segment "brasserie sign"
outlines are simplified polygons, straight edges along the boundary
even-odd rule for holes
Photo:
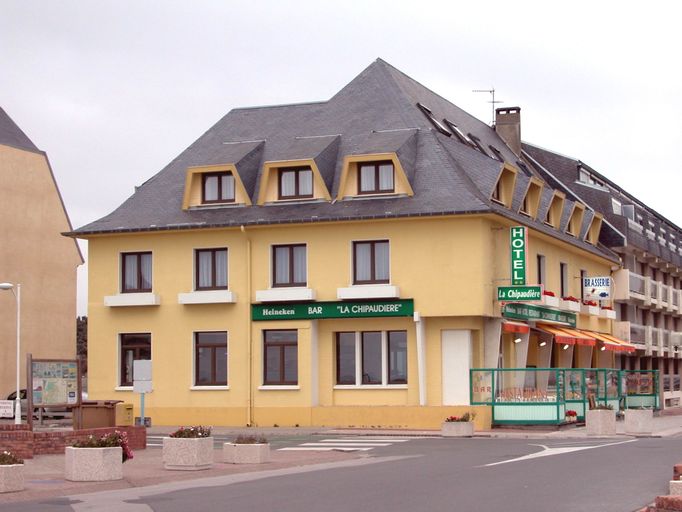
[[[341,318],[388,317],[408,317],[414,315],[413,299],[403,299],[401,300],[362,302],[348,302],[344,301],[285,304],[252,304],[252,319],[256,321],[279,320],[316,319]]]

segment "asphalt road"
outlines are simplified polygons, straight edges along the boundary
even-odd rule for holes
[[[29,502],[1,510],[34,510],[57,511],[104,510],[172,512],[215,510],[235,512],[258,511],[296,512],[307,511],[343,512],[354,511],[538,511],[625,512],[637,510],[652,501],[656,495],[665,494],[673,465],[682,459],[682,439],[666,438],[596,440],[432,439],[413,440],[374,448],[361,459],[329,465],[325,469],[305,467],[285,470],[186,482],[175,490],[171,483],[157,494],[146,495],[143,488],[80,496],[78,501],[54,500],[34,509]]]

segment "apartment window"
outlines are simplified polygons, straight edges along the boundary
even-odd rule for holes
[[[297,335],[297,330],[266,330],[264,333],[264,385],[298,385],[298,380]]]
[[[123,293],[144,292],[151,292],[152,286],[152,252],[137,252],[135,253],[122,253],[122,284],[121,289]]]
[[[218,249],[197,249],[195,252],[195,265],[196,277],[195,275],[196,290],[214,290],[227,289],[227,248],[220,248]]]
[[[538,280],[538,284],[545,285],[546,283],[546,275],[545,260],[545,256],[538,254],[537,257],[537,268],[538,274],[537,278]]]
[[[394,168],[392,162],[376,162],[378,163],[360,164],[359,168],[358,194],[385,193],[394,192]]]
[[[279,199],[313,198],[313,176],[312,171],[309,167],[303,168],[281,169],[279,172]]]
[[[133,361],[138,360],[151,360],[151,334],[147,333],[136,333],[134,334],[120,334],[120,386],[133,386],[134,375],[133,374]]]
[[[389,241],[384,240],[382,241],[353,242],[353,252],[354,284],[364,284],[389,283]]]
[[[273,246],[272,251],[272,267],[273,275],[272,279],[273,287],[302,286],[306,286],[307,282],[307,271],[306,244],[298,244],[296,245],[281,245]]]
[[[587,271],[585,270],[580,270],[580,294],[581,300],[585,301],[584,292],[584,283],[585,279],[587,276]]]
[[[569,295],[568,271],[568,264],[561,262],[560,265],[560,279],[561,297],[565,297]]]
[[[220,172],[218,173],[206,173],[202,174],[202,203],[206,204],[215,203],[234,202],[235,198],[235,187],[234,176],[229,172]]]
[[[199,332],[195,333],[195,386],[208,386],[227,385],[227,332]]]
[[[364,332],[342,332],[336,333],[336,385],[368,385],[407,384],[407,336],[406,331],[366,331]]]

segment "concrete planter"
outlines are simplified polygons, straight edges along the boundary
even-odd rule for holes
[[[106,481],[119,480],[123,478],[122,465],[122,447],[92,448],[84,448],[66,447],[65,452],[65,479],[72,481]]]
[[[616,312],[613,310],[604,309],[600,309],[600,316],[604,318],[611,319],[616,319]]]
[[[246,444],[224,443],[223,448],[223,462],[234,464],[256,464],[265,463],[270,461],[270,445],[257,443],[251,444]]]
[[[644,435],[651,435],[653,431],[653,410],[649,409],[627,409],[625,412],[625,434]]]
[[[542,302],[545,306],[557,308],[559,307],[559,301],[560,299],[558,297],[554,296],[543,295],[542,298]]]
[[[213,437],[195,438],[178,438],[164,437],[162,457],[165,469],[170,470],[180,470],[191,471],[209,469],[212,467],[214,459]]]
[[[5,493],[19,491],[24,489],[24,464],[16,464],[14,465],[0,465],[0,493]]]
[[[614,410],[603,409],[587,410],[586,413],[586,428],[588,436],[609,436],[616,435],[616,415]]]
[[[600,310],[599,306],[594,306],[582,304],[581,307],[580,312],[583,314],[598,316],[599,316],[600,312]]]
[[[472,437],[474,432],[474,422],[443,422],[441,428],[441,435],[444,437]]]

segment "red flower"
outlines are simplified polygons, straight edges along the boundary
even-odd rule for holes
[[[575,298],[577,297],[569,296],[565,296],[567,297],[562,297],[562,300],[567,301],[575,302],[579,302],[579,299]]]
[[[556,297],[555,296],[554,292],[548,290],[544,290],[543,293],[543,295],[552,297]]]

